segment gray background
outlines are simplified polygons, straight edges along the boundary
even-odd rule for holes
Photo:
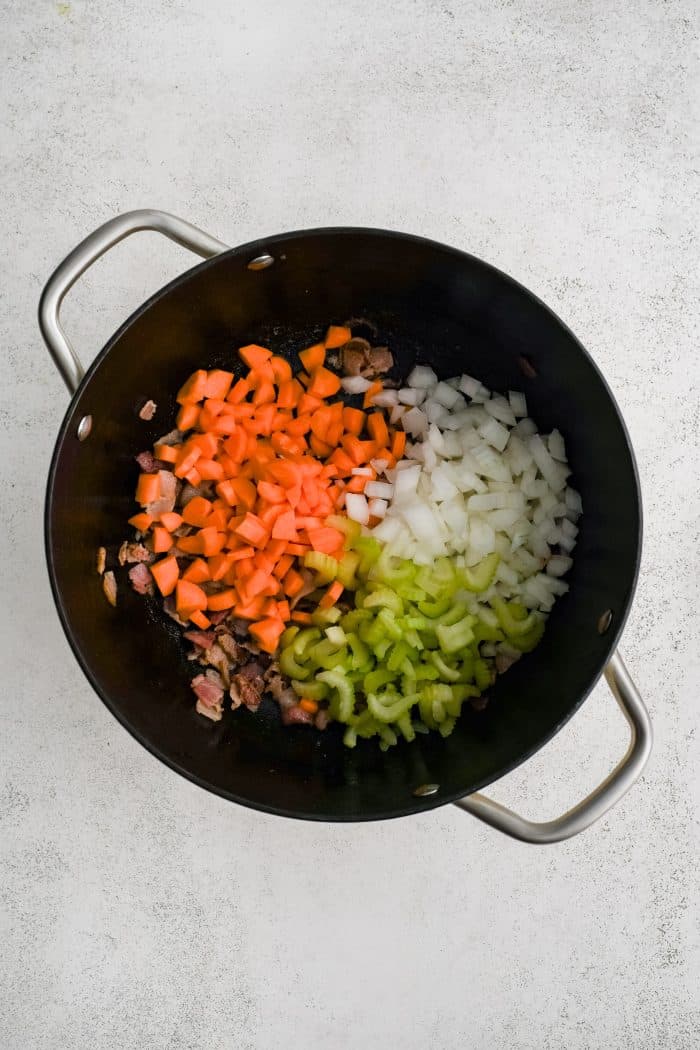
[[[691,2],[393,0],[392,4],[253,0],[24,3],[2,0],[0,159],[2,248],[0,430],[2,648],[0,1042],[1,1048],[348,1048],[568,1050],[697,1047],[700,973],[698,926],[698,616],[698,83],[696,6]],[[600,825],[569,844],[538,850],[507,841],[453,808],[390,823],[354,827],[299,824],[238,809],[178,778],[152,759],[113,720],[83,680],[57,622],[44,565],[41,522],[44,478],[67,395],[40,342],[34,313],[43,280],[77,240],[115,213],[144,205],[169,209],[233,244],[285,229],[343,223],[408,229],[470,250],[512,273],[553,306],[589,347],[620,400],[638,455],[645,500],[646,530],[642,577],[622,648],[652,712],[657,736],[653,760],[641,782]],[[562,812],[604,776],[625,749],[625,726],[603,685],[579,714],[538,756],[492,791],[536,818]],[[193,259],[153,234],[123,243],[82,281],[65,309],[65,325],[87,361],[130,310]]]

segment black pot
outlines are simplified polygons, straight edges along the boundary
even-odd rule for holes
[[[610,390],[589,355],[562,322],[526,288],[477,258],[434,242],[395,232],[340,228],[284,234],[231,249],[172,216],[144,210],[119,217],[92,234],[56,269],[41,298],[40,321],[45,340],[74,396],[59,433],[49,475],[46,508],[46,548],[53,593],[66,635],[87,677],[110,710],[141,743],[173,769],[228,799],[273,813],[320,820],[365,820],[405,815],[453,801],[516,837],[541,842],[567,837],[591,823],[631,785],[647,760],[651,736],[645,709],[614,650],[632,599],[640,559],[641,519],[639,484],[628,435]],[[423,360],[445,377],[468,370],[494,390],[523,389],[532,415],[543,431],[556,426],[563,433],[584,509],[569,593],[555,604],[542,644],[497,681],[486,710],[463,717],[448,740],[432,735],[381,753],[374,743],[362,741],[352,752],[342,746],[339,732],[282,728],[276,708],[254,714],[242,710],[215,725],[195,714],[180,633],[157,608],[122,586],[116,610],[106,604],[94,564],[98,546],[120,542],[133,507],[135,455],[168,428],[175,411],[174,394],[185,376],[198,367],[232,367],[237,346],[248,342],[269,343],[282,355],[314,341],[327,323],[361,316],[375,327],[377,340],[392,347],[401,374]],[[532,825],[474,792],[516,767],[549,740],[579,708],[604,669],[633,727],[633,747],[612,778],[572,813],[548,825]],[[85,376],[59,325],[58,313],[64,293],[96,258],[127,234],[153,228],[209,258],[168,285],[137,310],[104,347]],[[147,397],[156,400],[159,412],[150,424],[138,419],[137,409]]]

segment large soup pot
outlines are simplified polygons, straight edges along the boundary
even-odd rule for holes
[[[332,821],[381,819],[415,813],[451,802],[513,837],[536,843],[554,842],[584,830],[619,799],[641,773],[651,749],[651,728],[646,710],[615,648],[633,596],[640,556],[641,512],[638,478],[627,432],[608,386],[584,348],[550,309],[514,280],[472,255],[418,237],[380,230],[333,228],[281,234],[232,249],[182,220],[145,209],[114,218],[84,240],[53,273],[40,300],[40,322],[45,341],[73,396],[59,433],[49,473],[46,506],[46,550],[53,593],[64,630],[84,673],[109,709],[139,742],[174,770],[230,800],[280,815]],[[316,340],[325,325],[352,317],[367,318],[394,354],[403,375],[418,361],[429,362],[443,378],[467,371],[497,391],[524,389],[532,416],[543,431],[557,426],[564,436],[584,508],[568,594],[556,603],[541,645],[497,681],[484,712],[466,712],[448,740],[432,734],[382,753],[372,740],[346,750],[338,730],[283,729],[272,701],[255,715],[243,709],[215,724],[195,714],[184,647],[176,628],[157,607],[121,586],[116,609],[106,603],[94,563],[98,546],[120,542],[133,507],[136,454],[172,425],[177,387],[194,368],[232,367],[237,346],[255,341],[288,355]],[[542,824],[531,823],[476,792],[513,769],[544,745],[581,706],[602,672],[631,727],[630,750],[602,785],[564,817]],[[85,374],[58,321],[62,299],[79,276],[112,245],[140,229],[160,232],[206,259],[154,295],[122,325]],[[159,404],[155,420],[145,423],[136,409],[149,397]]]

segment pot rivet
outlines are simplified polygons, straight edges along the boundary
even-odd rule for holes
[[[78,424],[76,433],[79,441],[84,441],[90,434],[92,427],[92,415],[87,415],[82,418]]]
[[[413,794],[417,797],[425,797],[433,795],[437,793],[440,785],[428,783],[429,784],[424,784],[414,789]]]
[[[597,625],[598,634],[602,635],[606,633],[612,623],[613,615],[612,610],[608,609],[600,616]]]
[[[274,257],[268,254],[263,254],[254,258],[247,264],[247,268],[254,271],[258,271],[263,270],[271,266],[275,261]]]

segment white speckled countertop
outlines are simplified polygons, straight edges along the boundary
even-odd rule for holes
[[[3,1050],[161,1050],[269,1050],[295,1048],[438,1050],[690,1050],[698,1045],[700,970],[698,851],[699,536],[698,123],[697,7],[690,1],[474,0],[314,3],[310,0],[137,0],[20,4],[4,0],[0,47],[0,215],[5,249],[0,304],[4,383],[0,386],[3,732],[0,741],[0,1045]],[[43,282],[57,262],[89,231],[118,212],[146,206],[172,210],[232,244],[285,229],[344,223],[406,229],[465,248],[510,272],[554,307],[593,353],[619,400],[636,448],[645,498],[646,530],[641,582],[622,644],[630,669],[648,701],[657,734],[653,760],[636,788],[599,825],[569,843],[540,850],[508,841],[452,807],[387,824],[327,826],[290,822],[237,808],[175,776],[138,746],[95,697],[67,647],[50,596],[42,544],[43,482],[68,396],[41,343],[34,314]],[[495,796],[538,818],[562,812],[604,776],[625,749],[626,727],[603,685],[542,753],[492,790]],[[81,282],[65,307],[65,325],[86,361],[144,296],[193,262],[190,256],[150,234],[120,245]]]

